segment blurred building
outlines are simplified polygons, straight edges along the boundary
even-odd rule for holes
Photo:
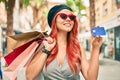
[[[90,29],[90,20],[89,22],[90,18],[89,11],[89,6],[85,6],[87,7],[85,11],[85,13],[84,13],[81,11],[82,14],[86,14],[86,16],[80,16],[82,15],[78,16],[79,20],[79,37],[78,35],[79,40],[82,45],[86,50],[86,51],[90,51],[90,38],[91,34]]]
[[[95,4],[96,18],[96,26],[104,26],[106,30],[107,35],[106,35],[103,45],[104,45],[103,50],[104,56],[112,59],[119,60],[120,62],[120,33],[119,35],[120,29],[120,0],[95,0]],[[108,49],[105,49],[106,48]],[[107,52],[109,53],[106,53]]]
[[[95,12],[96,26],[101,26],[105,27],[106,32],[106,36],[104,37],[103,38],[103,44],[101,50],[101,51],[104,55],[103,57],[112,59],[119,60],[120,62],[120,33],[119,35],[120,31],[120,0],[95,0]],[[90,51],[90,35],[91,37],[90,28],[90,23],[89,19],[90,21],[89,10],[89,6],[88,9],[86,11],[87,16],[86,17],[84,20],[81,20],[80,25],[80,30],[79,39],[83,45],[86,49],[86,51]]]

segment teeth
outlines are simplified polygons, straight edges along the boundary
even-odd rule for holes
[[[71,26],[70,25],[69,23],[67,23],[63,25],[67,26]]]

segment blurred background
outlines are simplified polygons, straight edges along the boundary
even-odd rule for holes
[[[97,26],[101,26],[105,27],[106,32],[106,36],[103,37],[103,44],[101,48],[101,52],[100,57],[100,64],[103,70],[104,69],[108,69],[107,67],[103,68],[103,64],[106,65],[104,64],[108,63],[107,66],[110,67],[115,67],[113,68],[109,68],[111,69],[116,73],[114,74],[111,70],[110,75],[107,75],[109,73],[109,71],[107,71],[108,73],[104,73],[111,79],[100,78],[102,79],[100,80],[120,80],[119,73],[120,75],[120,70],[119,70],[114,71],[115,68],[116,69],[120,67],[120,22],[120,0],[0,0],[0,48],[2,51],[4,56],[5,55],[9,53],[9,47],[10,47],[9,43],[6,38],[8,36],[14,35],[32,31],[48,31],[48,35],[50,31],[50,29],[47,22],[47,14],[50,8],[56,4],[66,4],[74,10],[74,12],[78,17],[77,16],[79,23],[79,33],[78,37],[81,43],[84,47],[86,50],[87,57],[89,58],[90,53],[90,39],[91,33],[90,31],[91,27]],[[119,78],[113,78],[113,79],[110,77],[111,75],[112,74],[113,74]],[[112,63],[116,62],[118,63],[112,64],[110,63],[114,62]],[[101,73],[102,75],[102,70]]]

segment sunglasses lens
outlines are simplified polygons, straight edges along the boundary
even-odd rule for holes
[[[62,19],[66,19],[67,17],[67,15],[65,14],[60,14],[60,16]]]
[[[75,16],[73,15],[67,15],[63,13],[59,14],[61,18],[65,20],[68,16],[70,20],[75,20]]]
[[[76,16],[72,15],[68,17],[72,20],[76,19],[75,18],[75,17]]]

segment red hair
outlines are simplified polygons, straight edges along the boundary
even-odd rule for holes
[[[79,63],[79,66],[81,62],[80,58],[81,60],[80,55],[81,57],[81,52],[79,42],[77,37],[78,33],[78,23],[76,19],[75,18],[74,25],[72,31],[68,32],[67,41],[67,46],[66,50],[67,60],[71,70],[73,71],[71,72],[78,73],[79,69],[78,71],[77,63]],[[46,64],[46,68],[48,66],[50,62],[51,62],[56,58],[58,51],[58,45],[57,42],[54,48],[51,52],[51,53],[48,58]],[[56,24],[55,19],[56,21],[56,16],[55,16],[52,22],[51,30],[52,30],[50,34],[51,37],[56,39],[57,37],[57,28],[55,22]]]

